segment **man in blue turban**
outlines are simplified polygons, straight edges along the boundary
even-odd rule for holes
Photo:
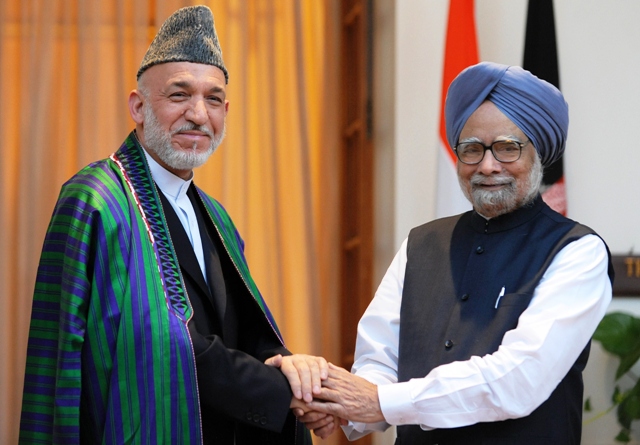
[[[594,231],[551,210],[539,195],[543,168],[563,154],[568,129],[568,108],[560,91],[521,68],[482,62],[463,71],[450,85],[445,108],[448,141],[458,157],[457,171],[461,188],[472,204],[473,211],[429,222],[412,230],[395,257],[371,303],[359,323],[353,374],[331,365],[320,397],[329,402],[312,402],[308,408],[351,420],[344,428],[350,440],[396,424],[399,444],[427,444],[576,445],[580,443],[583,384],[581,374],[587,362],[591,335],[602,318],[612,296],[610,255],[605,243]]]

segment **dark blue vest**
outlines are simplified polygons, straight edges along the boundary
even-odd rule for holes
[[[401,310],[398,375],[399,381],[423,377],[439,365],[493,353],[497,350],[505,333],[515,328],[519,317],[529,304],[535,289],[556,254],[569,243],[587,234],[595,234],[592,230],[554,212],[538,197],[532,204],[488,221],[474,212],[437,220],[413,229],[408,237],[407,262]],[[583,394],[582,373],[587,361],[589,349],[587,344],[577,361],[549,398],[529,416],[518,419],[487,423],[452,429],[440,429],[426,432],[416,425],[399,426],[397,444],[472,445],[478,444],[505,445],[567,445],[580,444]],[[496,307],[496,302],[503,286],[505,290]]]

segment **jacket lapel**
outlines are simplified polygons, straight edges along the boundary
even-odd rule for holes
[[[158,190],[159,195],[162,203],[168,227],[170,228],[171,238],[182,272],[190,277],[198,286],[203,294],[206,295],[211,304],[213,304],[212,296],[200,268],[199,264],[188,237],[181,223],[172,206],[162,192]]]
[[[203,254],[205,261],[205,269],[207,276],[207,280],[214,304],[221,320],[225,320],[225,316],[227,301],[227,293],[225,277],[222,270],[219,253],[212,238],[215,230],[201,200],[199,198],[195,186],[192,184],[187,193],[192,204],[197,218],[203,249]]]

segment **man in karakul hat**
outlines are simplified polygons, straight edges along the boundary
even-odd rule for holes
[[[226,86],[228,79],[209,8],[202,6],[180,9],[165,22],[145,55],[138,73],[138,88],[129,94],[129,110],[137,127],[110,157],[87,166],[63,185],[44,243],[35,290],[28,348],[20,437],[20,443],[90,444],[301,444],[311,440],[308,431],[291,413],[290,406],[303,397],[311,401],[312,389],[328,371],[324,359],[288,353],[276,325],[249,272],[241,239],[224,207],[193,184],[193,169],[206,161],[223,139],[227,111]]]
[[[458,157],[457,172],[462,190],[473,205],[473,211],[427,223],[412,230],[392,262],[374,298],[359,323],[353,374],[331,365],[320,396],[328,403],[313,402],[306,408],[352,420],[344,429],[350,439],[397,424],[397,444],[484,445],[571,445],[580,443],[583,386],[581,373],[586,364],[591,337],[612,296],[610,255],[604,242],[592,230],[553,211],[542,201],[539,192],[543,169],[564,152],[568,126],[568,107],[559,90],[520,68],[482,62],[465,70],[451,83],[446,100],[446,125],[448,141]],[[308,413],[301,418],[308,421],[315,413]]]

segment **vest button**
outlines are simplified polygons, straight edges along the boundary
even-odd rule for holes
[[[469,298],[469,294],[466,294],[466,293],[461,296],[462,301],[467,301]]]
[[[452,341],[451,340],[447,340],[445,343],[445,348],[448,349],[452,348],[453,344],[454,345]]]
[[[478,246],[476,249],[476,253],[478,254],[482,254],[484,251],[483,247],[482,246]]]

